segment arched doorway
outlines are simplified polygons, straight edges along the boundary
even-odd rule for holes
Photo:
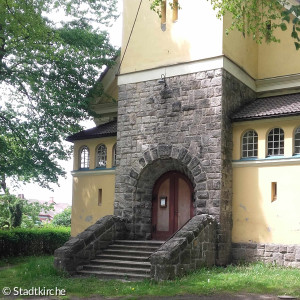
[[[181,173],[176,171],[172,171],[164,174],[155,183],[152,194],[153,195],[152,210],[152,239],[165,240],[171,236],[176,231],[185,224],[188,220],[192,218],[194,214],[193,205],[193,188],[191,183],[187,177]]]

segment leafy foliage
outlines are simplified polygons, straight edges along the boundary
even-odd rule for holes
[[[45,226],[47,227],[35,228],[18,228],[7,231],[8,230],[0,230],[0,257],[17,256],[22,255],[34,255],[53,254],[55,249],[56,249],[63,245],[70,237],[70,227],[57,227]]]
[[[300,50],[300,40],[298,34],[300,30],[300,5],[290,5],[289,1],[285,0],[278,0],[274,1],[268,0],[250,0],[246,1],[236,0],[210,0],[214,10],[217,10],[217,17],[220,18],[226,14],[230,14],[232,18],[232,22],[229,28],[225,29],[227,34],[231,31],[235,29],[241,32],[244,36],[247,35],[251,36],[257,43],[261,43],[264,39],[268,42],[280,42],[275,33],[275,29],[279,28],[283,31],[287,31],[287,23],[293,22],[293,27],[290,38],[295,39],[295,44],[296,50]],[[151,2],[150,6],[152,10],[156,12],[160,15],[160,9],[161,5],[164,0],[150,0]]]
[[[9,229],[21,226],[24,227],[32,227],[39,223],[39,215],[42,210],[46,212],[53,209],[53,204],[48,205],[47,203],[42,204],[38,202],[28,202],[27,200],[21,199],[13,195],[6,191],[5,195],[0,195],[0,228],[5,228]]]
[[[102,67],[110,65],[117,51],[109,44],[108,33],[104,30],[94,29],[91,24],[108,25],[115,19],[116,0],[103,0],[99,1],[83,0],[28,0],[24,1],[12,0],[0,1],[0,150],[0,175],[2,179],[2,189],[6,188],[6,177],[12,177],[25,181],[34,180],[44,187],[49,187],[49,182],[57,182],[58,176],[64,175],[64,171],[58,164],[58,159],[67,159],[71,149],[62,143],[66,136],[79,130],[79,121],[88,119],[91,114],[89,107],[90,100],[93,95],[93,89]],[[63,11],[71,21],[55,23],[48,18],[49,13]],[[98,87],[97,92],[101,93],[102,89]]]
[[[71,226],[71,208],[67,208],[59,214],[55,215],[52,221],[53,226],[54,225],[61,226]]]

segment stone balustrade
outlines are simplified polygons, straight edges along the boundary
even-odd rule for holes
[[[117,216],[109,215],[100,219],[93,225],[92,225],[75,237],[72,238],[61,247],[55,250],[54,255],[54,265],[57,269],[66,271],[71,274],[76,273],[77,268],[82,264],[88,263],[92,259],[102,250],[105,249],[116,240],[127,238],[126,221],[125,219]]]
[[[216,261],[217,229],[217,223],[214,217],[209,215],[198,215],[194,217],[184,226],[170,239],[164,244],[154,253],[150,256],[151,268],[151,277],[156,280],[170,280],[183,275],[198,268],[208,266],[213,266]]]

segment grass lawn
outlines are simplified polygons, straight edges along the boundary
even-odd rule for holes
[[[167,296],[190,294],[194,294],[233,293],[239,292],[281,295],[285,294],[300,297],[300,269],[283,268],[259,263],[247,265],[235,266],[229,266],[226,268],[216,267],[209,269],[202,269],[183,278],[173,281],[160,282],[158,283],[149,281],[137,282],[102,281],[94,277],[86,278],[71,277],[54,269],[52,256],[45,256],[41,257],[29,257],[9,259],[1,262],[0,277],[0,294],[3,287],[20,287],[24,289],[29,289],[33,287],[44,287],[50,289],[57,288],[66,290],[66,296],[86,297],[95,295],[108,296],[127,296],[131,295],[133,299],[143,295],[152,296]],[[9,264],[10,268],[2,268]]]

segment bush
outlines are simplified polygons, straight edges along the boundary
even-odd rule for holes
[[[17,256],[39,255],[48,254],[53,254],[54,250],[62,246],[70,237],[70,227],[55,227],[48,226],[40,228],[17,228],[9,230],[0,230],[0,257]]]
[[[55,215],[52,221],[53,226],[54,225],[63,226],[71,226],[71,208],[67,208],[59,214]]]

